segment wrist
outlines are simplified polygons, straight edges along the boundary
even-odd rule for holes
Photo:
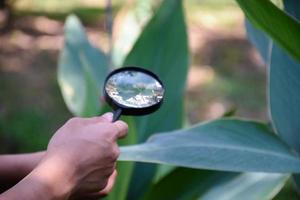
[[[42,186],[45,193],[52,197],[51,199],[67,199],[76,185],[76,181],[74,178],[74,169],[64,163],[64,161],[58,157],[52,157],[46,156],[40,163],[29,175],[30,179],[36,180],[41,183]]]
[[[59,165],[55,167],[55,163],[53,159],[49,160],[48,159],[43,161],[29,174],[17,184],[13,187],[7,191],[0,195],[0,200],[16,200],[20,199],[27,200],[63,200],[68,199],[74,186],[74,184],[70,181],[67,171]]]
[[[2,181],[10,181],[10,180],[18,182],[19,181],[31,172],[38,164],[42,159],[45,153],[46,152],[39,152],[35,153],[19,154],[1,155],[0,158],[0,164],[1,162],[0,169],[1,177]]]

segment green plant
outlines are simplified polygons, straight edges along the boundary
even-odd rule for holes
[[[300,95],[298,91],[300,79],[298,62],[294,59],[299,60],[299,36],[300,27],[299,23],[267,0],[236,0],[252,22],[270,35],[284,50],[274,45],[271,53],[269,49],[271,40],[264,36],[263,42],[257,42],[262,33],[248,23],[249,34],[261,51],[270,67],[270,105],[272,117],[272,125],[277,129],[271,129],[266,123],[230,118],[226,118],[198,124],[188,128],[182,129],[184,120],[183,98],[188,67],[188,53],[187,36],[182,1],[178,0],[165,0],[156,11],[139,36],[128,55],[126,55],[123,65],[133,65],[142,66],[153,71],[159,75],[165,84],[166,88],[166,100],[162,108],[156,113],[148,116],[135,118],[128,117],[122,118],[129,123],[130,131],[128,137],[122,142],[120,161],[134,161],[138,163],[128,162],[118,162],[119,174],[114,191],[106,198],[114,200],[161,199],[269,199],[274,197],[285,184],[291,173],[295,174],[300,173],[300,159],[297,152],[300,148],[300,143],[296,135],[299,128],[297,121],[299,117],[298,111]],[[106,55],[100,50],[92,46],[87,39],[82,26],[76,16],[71,16],[66,20],[65,31],[66,39],[64,48],[60,56],[58,78],[66,104],[75,115],[82,116],[95,116],[107,110],[106,106],[99,103],[104,79],[108,72]],[[296,3],[296,0],[285,0],[286,5]],[[270,54],[264,53],[268,47]],[[299,14],[299,9],[294,11]]]

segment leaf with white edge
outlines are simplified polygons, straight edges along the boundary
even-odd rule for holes
[[[142,199],[145,200],[163,200],[167,199],[186,200],[196,199],[203,200],[214,200],[218,199],[227,200],[268,200],[275,196],[280,190],[283,187],[289,176],[284,174],[260,173],[238,173],[217,171],[193,169],[189,168],[176,168],[158,182],[154,184]]]
[[[62,93],[64,99],[67,106],[72,113],[77,116],[93,116],[99,114],[101,108],[100,97],[102,90],[104,80],[108,72],[106,56],[101,51],[90,44],[86,36],[84,29],[76,16],[72,15],[67,18],[65,26],[65,42],[64,47],[60,55],[58,67],[58,80]]]
[[[272,48],[272,40],[263,32],[255,27],[246,19],[245,21],[245,25],[247,33],[247,36],[250,41],[255,47],[258,51],[264,63],[266,64],[269,62],[271,50]]]
[[[197,200],[214,200],[218,199],[227,200],[269,200],[273,198],[282,188],[288,179],[290,175],[283,174],[261,173],[242,173],[237,176],[231,178],[231,179],[214,184],[214,186],[210,188],[202,195]]]
[[[269,75],[270,77],[269,91],[270,99],[270,107],[272,118],[272,122],[278,133],[283,139],[287,143],[300,152],[300,136],[299,138],[300,125],[299,121],[300,115],[299,108],[300,110],[300,63],[292,57],[286,52],[281,48],[274,44],[272,50]],[[300,19],[300,5],[298,1],[292,0],[285,0],[284,3],[286,11],[291,14],[295,15],[295,20],[296,18]],[[300,52],[300,45],[298,49]]]
[[[272,52],[272,56],[270,66],[270,83],[269,87],[270,97],[270,106],[273,124],[277,131],[280,136],[284,141],[290,145],[300,153],[300,136],[299,138],[300,125],[299,121],[300,117],[300,111],[299,113],[300,105],[300,64],[294,59],[281,49],[274,45]]]
[[[257,172],[292,173],[300,173],[300,158],[285,144],[274,134],[270,132],[267,126],[257,122],[245,121],[234,119],[221,119],[214,121],[197,125],[189,129],[183,130],[179,130],[162,134],[158,134],[150,138],[146,143],[124,147],[121,148],[121,155],[119,158],[120,161],[131,161],[166,164],[192,168],[207,169],[230,171]]]
[[[270,101],[270,107],[272,119],[273,124],[281,138],[299,152],[300,152],[300,136],[299,138],[300,125],[299,121],[300,115],[299,111],[300,107],[300,63],[285,51],[277,45],[273,45],[272,54],[271,58],[269,75],[270,79],[269,89]],[[298,0],[285,0],[284,3],[285,11],[295,18],[295,20],[300,20],[300,5]],[[300,187],[300,175],[293,176],[296,181],[299,189]],[[300,45],[297,50],[300,51]]]

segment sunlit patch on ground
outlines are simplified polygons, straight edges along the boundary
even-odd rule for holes
[[[187,90],[190,91],[196,90],[202,87],[205,87],[206,84],[210,84],[213,80],[214,82],[215,74],[215,73],[211,66],[200,66],[202,67],[191,66],[190,70],[189,71],[188,77]]]

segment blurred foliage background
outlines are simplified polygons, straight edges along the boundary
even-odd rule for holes
[[[2,29],[0,37],[0,153],[24,152],[44,149],[51,135],[71,116],[64,103],[59,90],[56,78],[58,51],[63,47],[63,22],[68,14],[73,13],[78,15],[86,27],[89,38],[95,46],[100,46],[108,52],[108,37],[105,24],[106,1],[86,0],[61,1],[57,0],[16,0],[9,2],[11,6],[11,16],[10,24]],[[188,28],[191,62],[186,93],[186,109],[191,123],[217,118],[228,112],[235,112],[236,116],[267,120],[265,87],[266,83],[266,69],[255,50],[246,39],[243,13],[233,0],[228,0],[186,0],[185,6]],[[128,1],[114,0],[112,5],[114,17]],[[0,13],[0,28],[5,23],[5,13],[2,9]]]
[[[7,11],[0,8],[0,153],[30,152],[45,149],[50,136],[71,116],[64,103],[56,79],[58,54],[63,45],[63,24],[67,15],[74,13],[81,19],[87,29],[88,36],[94,45],[108,51],[109,44],[105,21],[106,2],[95,0],[74,0],[70,1],[52,0],[14,0],[8,2],[10,6],[11,20],[6,25]],[[242,12],[233,0],[184,0],[188,27],[191,62],[186,93],[186,110],[191,124],[201,121],[218,118],[227,113],[235,113],[236,116],[263,120],[267,120],[266,91],[266,68],[261,61],[256,51],[247,40],[244,27],[244,17]],[[293,199],[297,199],[296,194],[291,191],[291,183],[275,199],[286,199],[286,195]],[[114,17],[129,1],[114,0],[112,5]],[[1,0],[0,5],[5,1]]]

